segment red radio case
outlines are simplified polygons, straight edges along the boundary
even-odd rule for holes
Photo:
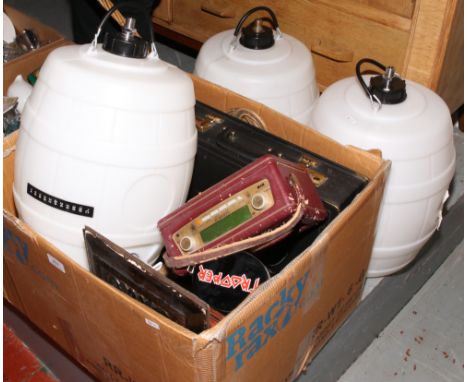
[[[205,251],[209,249],[241,241],[277,227],[290,218],[298,208],[298,199],[301,198],[303,210],[300,219],[302,225],[312,226],[326,219],[327,211],[322,202],[305,166],[271,155],[264,155],[188,201],[182,206],[159,221],[158,226],[166,247],[166,264],[170,267],[175,267],[170,258],[183,259],[186,255]],[[213,260],[213,257],[188,263],[182,266]]]

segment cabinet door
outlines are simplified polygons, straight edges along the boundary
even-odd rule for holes
[[[160,0],[159,4],[158,5],[155,9],[153,13],[153,17],[157,23],[158,19],[159,20],[166,22],[170,24],[172,22],[173,14],[173,0]]]

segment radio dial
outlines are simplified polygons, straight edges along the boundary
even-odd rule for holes
[[[180,241],[179,244],[181,248],[184,252],[187,252],[193,249],[194,247],[194,239],[188,236],[184,236]]]
[[[261,210],[264,208],[266,204],[266,200],[265,195],[261,193],[256,193],[258,194],[253,195],[251,199],[251,203],[252,207],[256,210]]]

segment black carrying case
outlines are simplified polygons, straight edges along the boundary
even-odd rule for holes
[[[271,154],[279,156],[294,162],[304,163],[308,168],[318,192],[328,211],[328,219],[318,227],[305,232],[296,231],[286,239],[272,247],[256,254],[268,268],[272,274],[276,274],[290,261],[308,247],[319,234],[354,198],[368,184],[368,179],[345,167],[282,139],[264,130],[255,127],[241,120],[201,103],[197,102],[195,109],[198,138],[198,145],[191,185],[189,192],[189,198],[193,197],[264,154]]]

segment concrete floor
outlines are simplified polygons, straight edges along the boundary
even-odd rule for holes
[[[464,242],[462,242],[424,286],[341,377],[338,382],[365,382],[377,381],[382,382],[399,380],[414,381],[461,381],[463,377],[463,264]],[[13,312],[7,308],[4,312],[4,321],[10,324],[13,329],[21,333],[23,338],[61,380],[86,382],[94,380],[66,357],[58,352]],[[71,40],[72,34],[68,4],[66,0],[6,0],[5,3],[32,15],[45,23],[50,25]],[[457,173],[451,189],[452,195],[446,206],[452,207],[459,197],[464,195],[464,134],[455,126],[454,137],[457,153]],[[158,47],[161,58],[177,65],[186,71],[192,71],[194,59],[159,43]],[[382,279],[369,279],[366,284],[363,299],[381,283]],[[306,374],[301,377],[300,381],[311,381]]]
[[[463,341],[464,333],[463,320],[464,286],[464,242],[462,242],[437,271],[385,329],[339,380],[339,382],[410,381],[415,382],[446,381],[462,381],[464,373],[464,356]]]

